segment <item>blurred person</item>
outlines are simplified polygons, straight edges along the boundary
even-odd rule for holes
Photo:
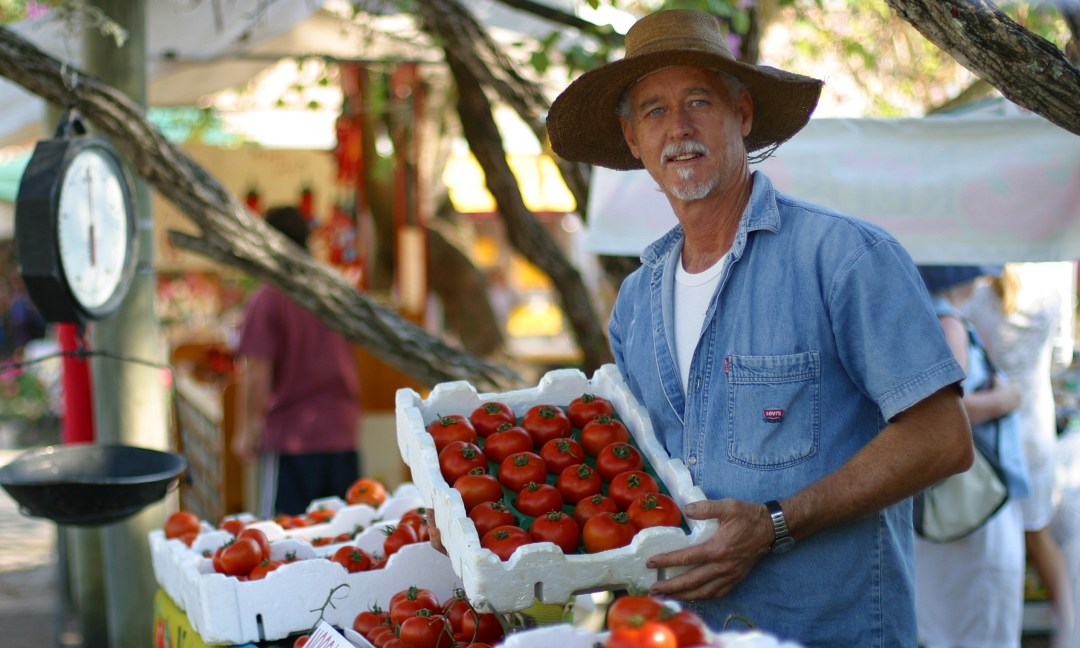
[[[239,330],[237,432],[232,445],[234,453],[245,461],[259,460],[260,501],[258,514],[263,517],[302,514],[313,499],[332,496],[344,497],[348,488],[359,476],[358,444],[360,416],[359,383],[351,344],[274,286],[264,285],[254,291],[245,306]],[[276,207],[266,210],[265,221],[306,251],[309,226],[301,211],[293,207]]]
[[[717,629],[738,614],[764,630],[812,646],[912,646],[916,643],[911,495],[971,465],[974,447],[957,385],[963,379],[909,255],[894,238],[876,226],[777,192],[766,175],[749,170],[750,160],[766,156],[806,125],[819,97],[821,80],[735,60],[715,16],[692,10],[666,10],[640,18],[626,35],[626,56],[581,75],[554,101],[546,123],[554,151],[563,158],[622,170],[645,168],[668,200],[679,224],[641,253],[642,266],[623,281],[608,325],[613,355],[630,390],[648,412],[660,444],[685,466],[707,499],[684,507],[687,518],[718,520],[717,532],[702,544],[646,558],[649,569],[686,568],[653,584],[651,594],[678,599]]]
[[[1022,501],[1029,489],[1019,429],[1002,424],[997,442],[986,445],[997,448],[1006,472],[1010,496],[1002,508],[979,529],[965,537],[944,544],[915,538],[916,611],[920,640],[925,648],[1013,648],[1021,645],[1024,581],[1024,545]],[[964,266],[920,266],[919,270],[934,303],[947,342],[965,371],[963,403],[975,435],[995,433],[992,421],[1017,409],[1021,403],[1021,388],[999,379],[974,330],[957,310],[972,296],[977,278],[1001,273],[1000,267]]]
[[[990,356],[1012,384],[1021,388],[1023,396],[1019,410],[1024,449],[1032,493],[1020,503],[1023,515],[1027,553],[1039,579],[1047,589],[1060,633],[1066,636],[1074,623],[1072,596],[1061,548],[1050,532],[1049,525],[1060,502],[1055,496],[1057,429],[1052,376],[1070,365],[1074,349],[1073,314],[1075,306],[1074,263],[1021,263],[1006,265],[1003,274],[979,285],[961,310],[977,331]]]

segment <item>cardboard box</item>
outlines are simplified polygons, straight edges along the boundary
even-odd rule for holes
[[[675,572],[662,573],[644,567],[647,557],[706,541],[716,530],[716,520],[702,521],[686,520],[690,533],[681,528],[659,527],[641,530],[629,546],[593,554],[565,554],[552,543],[535,543],[520,548],[504,563],[494,553],[482,547],[474,524],[467,516],[460,494],[448,485],[441,474],[433,441],[425,426],[440,415],[459,414],[466,416],[484,402],[495,400],[508,404],[520,418],[532,405],[549,404],[564,407],[586,392],[609,399],[642,453],[679,506],[705,498],[702,490],[693,485],[689,472],[680,460],[670,458],[656,439],[647,413],[631,394],[614,365],[605,365],[589,380],[581,371],[571,369],[557,370],[546,374],[536,387],[503,393],[479,393],[467,382],[454,382],[437,385],[426,400],[411,389],[398,390],[396,405],[398,441],[403,460],[411,468],[413,479],[427,505],[434,507],[436,523],[457,575],[461,577],[466,592],[474,604],[503,612],[519,611],[533,604],[534,598],[546,603],[563,603],[574,593],[612,589],[644,587]]]

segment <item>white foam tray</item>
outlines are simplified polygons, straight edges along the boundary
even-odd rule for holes
[[[326,524],[287,530],[270,521],[251,525],[264,530],[271,542],[271,558],[280,560],[292,552],[298,559],[271,572],[262,580],[244,581],[214,572],[211,559],[203,556],[203,551],[212,551],[232,537],[228,532],[206,526],[190,547],[177,539],[166,539],[161,529],[149,532],[152,565],[157,583],[187,615],[190,622],[206,644],[237,644],[278,639],[313,628],[322,608],[325,621],[341,627],[350,627],[355,616],[374,602],[387,601],[396,592],[413,584],[430,588],[441,597],[449,597],[461,584],[448,559],[425,542],[405,546],[380,569],[350,574],[338,564],[321,558],[350,543],[370,553],[382,553],[385,526],[395,524],[402,513],[422,505],[415,487],[410,484],[399,489],[377,510],[365,505],[343,506],[331,521]],[[355,524],[364,524],[365,530],[350,542],[313,547],[308,540],[313,537],[330,537],[353,529]]]
[[[535,543],[520,548],[504,563],[494,553],[482,547],[474,524],[467,516],[459,493],[448,485],[441,475],[433,439],[426,431],[426,424],[440,415],[459,414],[467,416],[482,403],[497,400],[510,405],[519,417],[536,404],[566,405],[586,392],[608,398],[644,455],[679,506],[705,498],[701,489],[693,485],[688,471],[682,461],[670,458],[656,439],[647,413],[631,394],[614,365],[604,365],[590,379],[576,369],[562,369],[547,373],[536,387],[502,393],[478,393],[474,387],[464,381],[438,384],[425,400],[412,389],[400,389],[396,395],[396,420],[399,449],[426,504],[434,508],[436,523],[456,573],[462,579],[466,593],[474,604],[505,613],[525,609],[538,599],[546,603],[564,603],[574,593],[646,586],[677,572],[645,568],[647,557],[706,541],[716,530],[716,521],[687,520],[689,535],[682,528],[660,527],[641,530],[629,546],[593,554],[565,554],[552,543]]]

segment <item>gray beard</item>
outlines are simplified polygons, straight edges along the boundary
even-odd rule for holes
[[[718,183],[718,178],[713,178],[692,182],[695,170],[689,169],[682,169],[677,172],[683,182],[667,187],[668,192],[677,199],[683,201],[703,200]],[[688,153],[695,153],[708,154],[708,149],[702,143],[692,140],[666,146],[662,153],[664,159]]]
[[[677,199],[683,201],[690,201],[703,199],[714,189],[717,183],[716,178],[712,178],[693,182],[674,184],[667,189]],[[693,175],[693,170],[679,171],[680,178],[685,181],[691,180]]]

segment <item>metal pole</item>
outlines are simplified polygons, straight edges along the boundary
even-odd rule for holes
[[[150,208],[150,192],[146,183],[135,178],[136,226],[139,239],[138,267],[133,285],[120,310],[107,320],[93,324],[91,349],[110,352],[115,358],[94,357],[93,368],[95,428],[98,442],[167,449],[167,393],[164,371],[144,363],[164,363],[165,351],[156,320],[156,277],[153,264],[153,223]],[[103,527],[101,548],[105,574],[109,645],[113,648],[144,648],[153,637],[153,596],[157,589],[153,576],[147,534],[164,523],[165,503],[159,503],[124,521]],[[95,0],[95,5],[129,32],[127,41],[121,46],[91,27],[85,32],[84,49],[86,70],[145,106],[146,102],[146,4],[137,0]]]

